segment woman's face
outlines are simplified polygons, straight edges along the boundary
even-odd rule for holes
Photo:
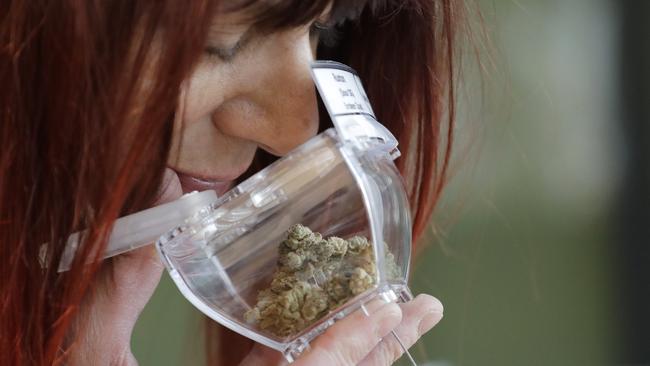
[[[214,21],[209,34],[204,56],[183,87],[178,116],[175,124],[169,166],[178,173],[184,191],[214,189],[220,195],[232,186],[234,180],[246,171],[252,162],[257,148],[262,149],[274,155],[281,156],[315,135],[318,129],[318,116],[315,90],[309,71],[309,63],[313,60],[315,52],[315,40],[310,36],[309,25],[265,35],[254,33],[243,20],[243,16],[234,12],[220,15]]]

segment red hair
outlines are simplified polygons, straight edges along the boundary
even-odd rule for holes
[[[105,243],[104,239],[114,220],[121,214],[144,208],[152,202],[163,173],[170,139],[174,111],[182,81],[186,78],[202,51],[212,5],[202,1],[58,1],[11,1],[0,4],[0,116],[1,121],[0,190],[0,277],[0,364],[57,364],[63,361],[71,321],[99,266],[84,266],[87,257],[99,252]],[[71,271],[58,275],[56,269],[68,234],[83,228],[88,230]],[[155,76],[146,81],[146,96],[143,87],[144,75]],[[41,252],[41,243],[48,243],[45,254]],[[44,259],[46,266],[42,268],[38,258]],[[157,53],[153,62],[153,44]]]
[[[0,147],[0,278],[0,364],[48,364],[64,363],[71,323],[101,264],[83,265],[101,251],[115,218],[145,208],[153,202],[166,162],[180,87],[202,54],[210,22],[217,9],[216,1],[99,1],[40,0],[0,2]],[[319,48],[320,56],[345,62],[359,71],[377,115],[399,139],[403,157],[397,161],[409,189],[416,238],[425,228],[444,183],[451,147],[453,127],[453,79],[452,56],[456,14],[452,0],[368,1],[334,0],[332,13],[359,19],[344,23],[342,41],[337,46]],[[254,8],[257,26],[270,31],[308,23],[322,12],[331,1],[283,0],[267,5],[249,0],[237,6]],[[59,275],[55,269],[69,233],[82,229],[87,230],[71,270]],[[231,365],[241,355],[236,352],[219,352],[218,360]],[[221,337],[222,341],[234,346],[236,337]]]

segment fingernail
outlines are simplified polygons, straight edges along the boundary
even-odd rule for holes
[[[435,310],[426,314],[420,321],[418,327],[418,335],[422,335],[432,329],[443,317],[443,313],[439,311]]]
[[[372,317],[376,317],[377,321],[376,334],[377,338],[381,338],[397,327],[401,321],[402,317],[402,313],[401,309],[397,304],[393,303],[389,303],[380,308]]]

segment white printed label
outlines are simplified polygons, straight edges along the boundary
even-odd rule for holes
[[[323,100],[328,110],[332,116],[361,113],[369,114],[375,118],[374,114],[360,80],[357,76],[350,72],[334,68],[315,68],[313,70],[315,81],[320,92]]]

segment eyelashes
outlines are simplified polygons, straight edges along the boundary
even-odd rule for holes
[[[226,62],[231,62],[234,58],[240,49],[239,43],[233,47],[225,49],[211,46],[207,46],[205,49],[205,53],[209,56],[218,58]]]
[[[224,48],[215,46],[206,46],[205,50],[204,50],[207,55],[211,57],[216,57],[225,62],[231,62],[243,48],[247,42],[249,38],[247,34],[245,34],[232,46],[228,48]]]
[[[330,48],[335,47],[340,41],[343,35],[343,33],[336,23],[335,24],[328,22],[330,24],[314,21],[310,27],[309,33],[311,38],[316,41],[320,45]],[[232,46],[227,48],[207,45],[203,51],[210,57],[215,57],[226,63],[232,62],[240,51],[245,47],[251,36],[247,33],[243,36]]]

